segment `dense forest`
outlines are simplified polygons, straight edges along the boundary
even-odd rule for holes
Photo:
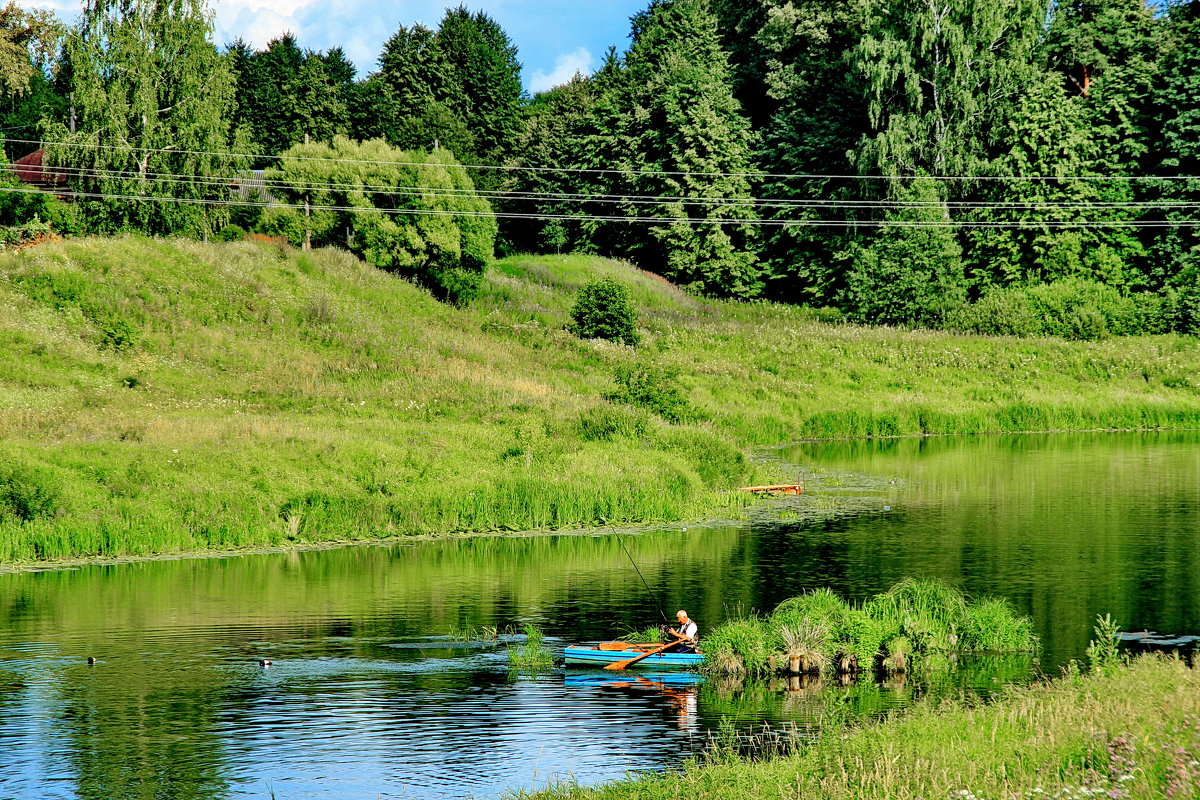
[[[76,26],[10,5],[0,11],[0,124],[10,160],[41,146],[70,203],[28,192],[11,169],[1,177],[0,225],[46,220],[64,232],[118,232],[233,237],[249,231],[316,245],[335,244],[425,283],[447,300],[467,301],[493,252],[588,252],[626,259],[700,294],[807,304],[852,321],[1019,335],[1053,334],[1076,338],[1200,329],[1200,3],[1133,0],[910,0],[655,0],[633,18],[628,51],[609,50],[601,69],[531,98],[522,91],[518,51],[494,19],[464,7],[448,8],[436,29],[402,25],[386,40],[373,73],[361,77],[340,48],[314,53],[288,34],[257,50],[242,42],[215,44],[205,0],[90,0]]]

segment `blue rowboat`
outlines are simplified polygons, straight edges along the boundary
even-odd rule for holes
[[[594,647],[580,646],[567,647],[564,652],[565,663],[570,665],[602,666],[634,658],[650,649],[658,648],[658,645],[641,645],[616,642],[604,642]],[[630,668],[695,668],[703,663],[704,653],[664,653],[646,656]]]

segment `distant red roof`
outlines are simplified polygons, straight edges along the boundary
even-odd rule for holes
[[[39,149],[13,162],[16,176],[20,181],[43,186],[51,185],[60,185],[65,183],[65,173],[43,167],[44,149]]]

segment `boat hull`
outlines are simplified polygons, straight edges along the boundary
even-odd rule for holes
[[[565,663],[569,665],[596,666],[600,667],[637,657],[642,651],[635,648],[619,650],[577,646],[564,649]],[[694,668],[700,666],[704,659],[704,653],[658,653],[645,657],[630,668]]]

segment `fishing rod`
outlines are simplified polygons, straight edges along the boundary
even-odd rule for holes
[[[625,546],[622,537],[618,535],[618,542],[629,559],[635,571],[642,582],[652,602],[656,607],[665,623],[669,625],[670,623],[662,609],[661,604],[656,596],[655,596],[628,550]]]

